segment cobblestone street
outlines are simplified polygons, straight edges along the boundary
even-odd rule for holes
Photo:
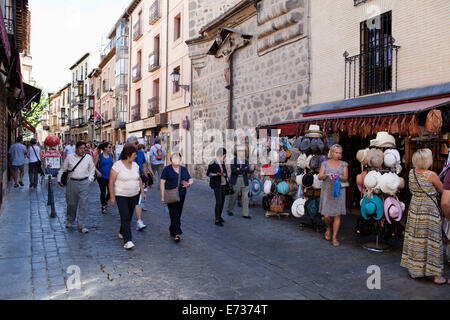
[[[449,286],[437,286],[426,280],[415,281],[408,278],[407,271],[400,267],[401,241],[392,242],[393,249],[386,253],[373,253],[362,248],[360,244],[371,239],[358,239],[353,232],[356,217],[348,216],[343,218],[340,247],[336,248],[323,239],[323,235],[307,228],[299,229],[299,220],[292,217],[278,218],[267,218],[259,205],[250,208],[251,220],[243,219],[237,207],[233,217],[224,214],[225,226],[221,228],[214,225],[214,196],[206,182],[198,181],[188,192],[182,218],[183,237],[179,245],[173,242],[168,233],[169,219],[160,202],[159,192],[154,187],[148,190],[149,197],[143,219],[148,227],[142,232],[136,231],[133,218],[133,238],[136,248],[126,252],[117,236],[120,223],[117,208],[109,208],[106,215],[101,214],[97,182],[91,185],[91,196],[89,200],[88,234],[81,234],[75,229],[65,229],[65,195],[63,187],[55,186],[55,195],[57,218],[51,220],[47,197],[46,183],[31,191],[27,186],[10,190],[0,220],[0,299],[301,299],[450,299]],[[66,288],[67,268],[75,264],[81,268],[82,288],[70,290]],[[369,290],[366,285],[369,265],[378,265],[381,269],[381,290]]]

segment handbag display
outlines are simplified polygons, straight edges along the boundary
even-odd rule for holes
[[[284,204],[280,196],[275,196],[272,200],[270,204],[270,210],[273,212],[279,213],[283,212],[284,208]]]
[[[173,189],[165,189],[164,192],[164,203],[167,204],[175,203],[180,201],[179,188],[180,183],[181,179],[181,166],[180,168],[180,172],[178,175],[178,180],[177,187]]]
[[[68,182],[68,177],[69,173],[72,173],[77,167],[85,157],[87,155],[83,155],[83,156],[74,167],[72,170],[68,170],[64,171],[61,177],[61,184],[64,186],[66,186]]]

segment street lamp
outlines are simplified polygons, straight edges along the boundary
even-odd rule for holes
[[[114,93],[111,87],[108,92],[109,92],[109,95],[112,99],[114,94]]]
[[[173,69],[173,72],[171,74],[173,84],[175,85],[177,89],[180,87],[188,91],[190,90],[190,86],[189,85],[185,85],[179,84],[180,78],[180,73],[178,69]]]

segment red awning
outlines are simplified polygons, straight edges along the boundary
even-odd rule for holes
[[[337,119],[365,118],[402,115],[411,114],[416,114],[428,110],[441,107],[446,105],[450,105],[450,97],[441,97],[432,99],[417,101],[412,101],[395,104],[362,107],[351,110],[333,111],[329,112],[310,114],[299,119],[260,126],[261,129],[281,129],[281,135],[286,136],[292,136],[298,134],[297,127],[299,123],[311,122],[312,124],[316,123],[318,124],[323,121]]]

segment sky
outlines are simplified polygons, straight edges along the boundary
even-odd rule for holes
[[[106,37],[132,0],[32,0],[28,3],[31,14],[31,53],[33,66],[32,76],[36,81],[36,85],[43,87],[45,92],[55,92],[71,81],[71,74],[69,68],[74,64],[87,52],[99,55],[102,46],[107,44]]]

